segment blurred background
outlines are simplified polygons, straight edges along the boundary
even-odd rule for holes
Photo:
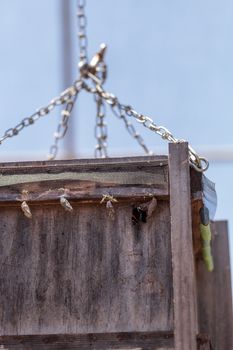
[[[88,49],[90,58],[99,48],[99,44],[105,42],[108,46],[106,61],[108,65],[108,78],[105,84],[106,89],[118,96],[121,102],[132,105],[136,110],[150,116],[157,124],[165,126],[178,138],[186,139],[202,155],[209,159],[210,165],[207,175],[216,185],[218,196],[217,219],[228,219],[231,233],[233,225],[232,217],[233,141],[232,137],[233,115],[233,43],[232,39],[233,25],[233,2],[229,0],[197,0],[192,2],[181,0],[122,0],[114,1],[104,0],[98,1],[88,0],[86,10],[88,21]],[[0,128],[1,135],[9,128],[16,125],[23,117],[27,117],[38,108],[45,105],[63,89],[69,86],[78,75],[78,52],[76,6],[76,0],[42,0],[38,1],[22,0],[1,0],[0,25],[0,43],[1,47],[0,68],[1,123]],[[0,161],[46,159],[60,115],[57,109],[32,126],[22,131],[19,136],[6,140],[1,146]],[[70,129],[60,147],[58,158],[69,157],[93,157],[96,142],[94,137],[95,109],[92,95],[81,93],[71,120]],[[134,139],[130,138],[122,123],[112,113],[107,113],[109,155],[144,155]],[[167,144],[157,136],[136,123],[135,126],[144,138],[148,147],[158,154],[167,153]],[[233,253],[233,239],[229,240]]]

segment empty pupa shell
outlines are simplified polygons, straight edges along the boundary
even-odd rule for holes
[[[63,196],[61,197],[60,198],[60,203],[66,211],[70,211],[69,212],[73,211],[73,208],[68,200]]]
[[[32,218],[32,214],[30,209],[27,203],[25,202],[27,201],[23,201],[21,204],[21,208],[24,214],[27,218]]]

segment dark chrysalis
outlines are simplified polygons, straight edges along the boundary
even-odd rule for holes
[[[156,198],[153,197],[149,202],[144,203],[139,206],[133,208],[132,217],[132,221],[134,225],[138,224],[140,222],[146,223],[149,218],[153,215],[157,206],[157,202]]]
[[[141,209],[143,208],[138,207],[134,207],[133,209],[132,216],[132,223],[135,225],[139,223],[140,222],[146,223],[147,215],[147,214],[146,210]]]

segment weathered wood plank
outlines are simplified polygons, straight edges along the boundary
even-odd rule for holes
[[[45,168],[48,169],[48,173],[59,173],[67,169],[72,172],[91,172],[95,171],[102,172],[100,171],[106,172],[106,165],[109,170],[119,171],[119,169],[131,170],[131,169],[145,165],[152,166],[162,167],[168,164],[168,156],[144,156],[142,157],[126,157],[116,158],[94,159],[84,159],[64,160],[42,161],[18,162],[14,162],[0,163],[1,174],[33,174],[44,173]]]
[[[199,260],[202,256],[202,244],[200,232],[200,210],[203,206],[203,201],[201,200],[194,200],[196,201],[192,201],[192,223],[193,243],[193,247],[195,258],[195,262],[198,258]]]
[[[21,186],[6,188],[2,191],[0,189],[0,206],[11,205],[21,205],[17,202],[21,202],[25,200],[34,204],[41,202],[51,202],[52,204],[59,201],[60,197],[64,195],[69,201],[76,201],[85,203],[92,202],[100,202],[104,194],[105,195],[110,195],[119,201],[131,200],[134,201],[142,200],[147,201],[154,197],[166,200],[168,195],[167,190],[161,189],[157,186],[140,187],[138,186],[115,186],[110,183],[109,184],[105,184],[93,182],[84,182],[86,181],[72,183],[72,182],[65,180],[61,182],[51,183],[52,182],[43,183],[43,187],[38,183]]]
[[[196,342],[197,326],[196,301],[195,276],[194,269],[193,244],[192,239],[191,209],[190,188],[190,172],[188,152],[188,146],[186,142],[179,144],[169,144],[170,199],[171,221],[171,235],[172,253],[174,302],[175,346],[175,350],[197,350]]]
[[[125,198],[132,197],[132,193],[137,198],[147,196],[168,197],[168,173],[167,158],[157,157],[126,158],[102,160],[85,160],[62,161],[0,164],[0,202],[6,202],[19,201],[26,195],[28,201],[52,201],[58,199],[61,194],[66,194],[69,199],[80,200],[85,198],[94,200],[103,197],[101,195],[109,192],[116,197]]]
[[[104,204],[75,205],[72,213],[68,213],[59,205],[49,206],[40,203],[32,208],[32,219],[27,219],[19,209],[11,206],[0,208],[0,335],[64,333],[85,333],[135,331],[170,331],[173,327],[172,287],[169,207],[166,201],[159,201],[154,215],[145,223],[140,223],[134,226],[131,221],[132,213],[132,203],[116,203],[115,208],[115,217],[112,221],[108,215]]]
[[[197,264],[197,279],[198,295],[199,323],[200,331],[209,334],[214,349],[233,349],[233,326],[232,303],[230,264],[227,221],[218,221],[212,224],[212,233],[213,237],[212,244],[212,250],[214,262],[214,271],[210,273],[207,271],[202,261],[200,259]]]
[[[212,345],[210,339],[210,337],[206,334],[198,334],[197,337],[197,344],[198,350],[213,350]],[[216,349],[218,348],[214,349],[214,350],[218,350]]]
[[[203,198],[203,190],[202,177],[202,173],[196,171],[194,168],[190,167],[190,181],[191,197],[192,201],[202,200]]]
[[[163,171],[153,172],[154,168],[153,167],[149,173],[148,169],[142,170],[140,172],[136,171],[120,171],[116,172],[112,171],[108,171],[108,169],[104,172],[87,172],[89,173],[81,172],[82,173],[74,172],[65,172],[63,168],[63,172],[54,174],[47,174],[47,168],[44,169],[45,173],[33,174],[18,174],[2,175],[0,178],[1,179],[0,186],[1,187],[30,183],[54,181],[89,181],[101,183],[108,183],[112,185],[120,185],[118,184],[127,185],[142,185],[146,186],[148,185],[159,184],[163,185],[166,180],[165,176]]]
[[[36,335],[12,336],[0,336],[0,348],[11,350],[66,350],[94,350],[92,349],[101,350],[174,350],[174,337],[172,332],[133,332],[129,333],[123,332],[125,333],[107,333],[85,334],[58,334]],[[197,335],[197,342],[198,350],[212,350],[208,336],[202,335]]]
[[[173,349],[173,334],[165,332],[155,332],[151,333],[141,332],[133,332],[131,333],[108,333],[104,334],[100,333],[94,334],[86,334],[78,335],[74,334],[44,335],[18,336],[4,336],[0,337],[0,348],[3,346],[10,350],[43,350],[47,349],[60,350],[69,350],[73,349],[82,350],[89,350],[93,349],[100,350],[143,350],[150,350]]]
[[[84,200],[85,197],[91,200],[99,199],[103,193],[111,191],[112,195],[120,198],[130,198],[133,194],[135,198],[140,198],[150,196],[155,196],[161,198],[167,198],[169,194],[167,157],[157,156],[153,157],[111,158],[107,160],[83,160],[39,162],[5,163],[0,165],[0,203],[10,203],[14,201],[21,201],[27,192],[27,201],[53,201],[58,199],[60,195],[65,193],[70,200]],[[201,186],[200,174],[191,170],[192,188],[192,196],[196,201],[201,195]]]

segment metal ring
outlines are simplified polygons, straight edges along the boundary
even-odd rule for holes
[[[194,161],[190,160],[192,161],[190,161],[193,168],[197,171],[202,173],[206,171],[209,167],[209,163],[207,159],[203,157],[199,157],[200,163],[199,167]],[[204,162],[205,166],[203,167],[202,163],[203,164]]]

